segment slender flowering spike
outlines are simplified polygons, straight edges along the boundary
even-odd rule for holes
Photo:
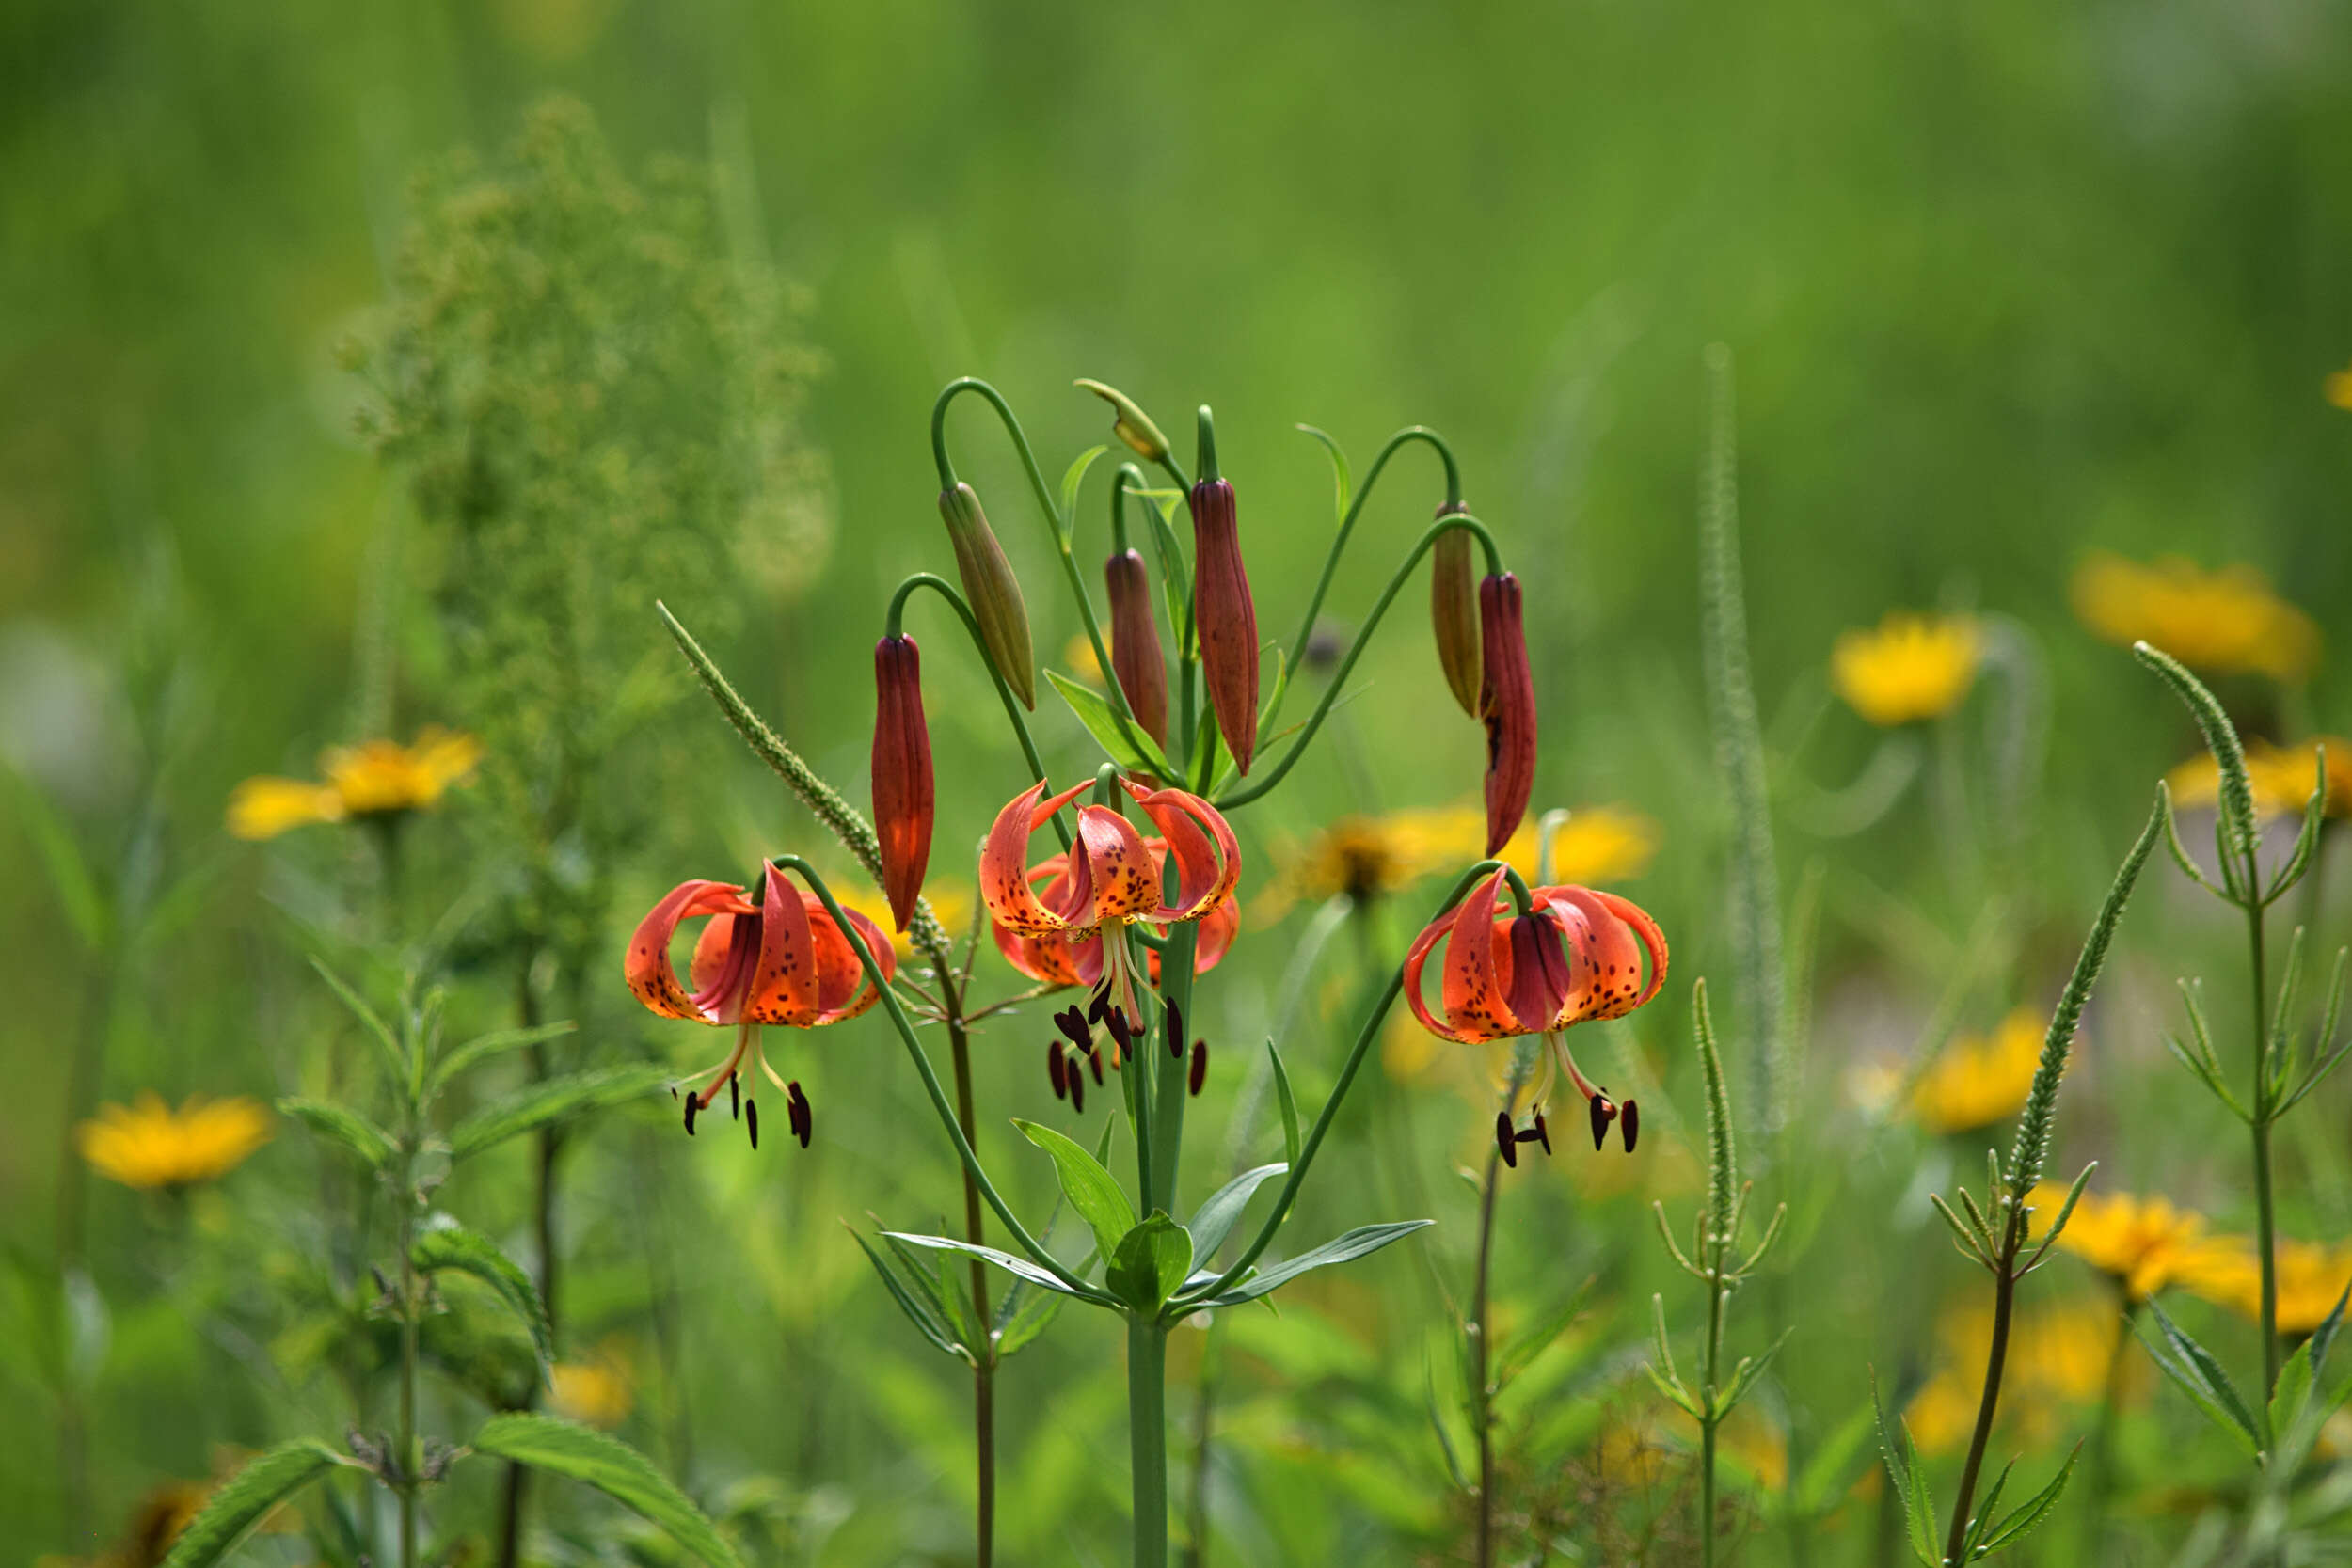
[[[1431,605],[1433,632],[1441,668],[1457,704],[1473,719],[1482,718],[1483,667],[1479,623],[1479,601],[1472,565],[1472,541],[1469,531],[1457,528],[1441,534],[1431,550]],[[1438,507],[1438,518],[1468,511],[1465,505],[1451,503]]]
[[[1533,678],[1524,637],[1521,587],[1514,573],[1485,577],[1479,590],[1483,674],[1479,710],[1486,729],[1488,749],[1484,788],[1487,814],[1487,855],[1495,855],[1507,844],[1523,816],[1533,789],[1536,745],[1536,721]]]
[[[1160,746],[1167,746],[1168,691],[1164,658],[1152,610],[1151,590],[1142,555],[1131,548],[1110,556],[1104,566],[1112,622],[1112,665],[1118,683],[1138,724]]]
[[[960,579],[992,662],[1025,707],[1034,708],[1034,675],[1031,636],[1021,588],[999,544],[989,526],[977,494],[969,484],[961,482],[940,494],[940,505],[957,560]]]
[[[934,779],[921,691],[919,651],[912,637],[884,637],[875,648],[877,708],[871,756],[872,801],[884,888],[897,930],[905,931],[923,885],[932,831],[934,812]]]
[[[1505,1165],[1516,1168],[1518,1162],[1515,1135],[1510,1117],[1506,1111],[1497,1111],[1495,1133],[1498,1151]]]
[[[1247,774],[1255,748],[1259,688],[1259,645],[1253,603],[1239,544],[1235,493],[1230,482],[1220,478],[1196,483],[1189,496],[1195,545],[1194,612],[1200,639],[1201,661],[1218,728],[1240,773]]]
[[[1188,1093],[1196,1098],[1201,1091],[1205,1084],[1208,1056],[1205,1039],[1196,1039],[1193,1043],[1188,1073]]]

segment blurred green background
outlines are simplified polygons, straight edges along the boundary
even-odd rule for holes
[[[2155,775],[2191,747],[2185,721],[2150,680],[2072,622],[2066,579],[2090,547],[2261,567],[2343,648],[2352,636],[2352,418],[2319,394],[2352,353],[2352,13],[2320,0],[2154,4],[1383,5],[781,5],[567,0],[330,8],[18,0],[0,13],[0,747],[109,877],[199,879],[158,944],[87,957],[74,944],[30,833],[0,831],[0,934],[17,973],[0,1038],[0,1235],[26,1282],[46,1266],[72,1038],[109,1019],[104,1094],[283,1091],[316,1004],[287,914],[333,854],[290,875],[220,832],[229,789],[349,738],[371,544],[407,493],[351,431],[359,392],[333,348],[382,318],[416,167],[461,144],[495,152],[548,92],[583,101],[628,170],[676,153],[747,173],[768,257],[814,296],[804,333],[829,362],[803,416],[831,469],[832,539],[814,588],[786,599],[743,582],[728,667],[819,768],[863,799],[870,644],[891,582],[946,563],[924,431],[932,394],[954,374],[988,375],[1019,407],[1050,474],[1106,430],[1078,374],[1128,389],[1175,433],[1213,402],[1268,635],[1287,635],[1328,534],[1330,471],[1296,421],[1331,431],[1361,464],[1402,423],[1440,428],[1527,583],[1545,732],[1537,803],[1630,802],[1664,824],[1658,866],[1633,889],[1675,939],[1677,982],[1629,1030],[1687,1109],[1683,977],[1723,970],[1721,814],[1699,685],[1693,515],[1706,343],[1737,354],[1751,631],[1768,724],[1812,711],[1831,640],[1895,606],[1980,606],[2033,626],[2049,663],[2057,736],[2036,822],[2026,999],[2044,1003]],[[579,1157],[577,1321],[674,1346],[690,1388],[635,1434],[703,1487],[773,1473],[795,1500],[800,1561],[955,1561],[962,1386],[894,1317],[835,1219],[946,1211],[954,1190],[887,1036],[872,1022],[816,1051],[838,1144],[772,1163],[617,1117]],[[185,1227],[108,1188],[90,1197],[107,1332],[92,1372],[96,1539],[64,1541],[36,1346],[0,1364],[40,1417],[0,1434],[0,1537],[41,1550],[101,1545],[156,1476],[204,1474],[212,1449],[340,1420],[332,1395],[271,1386],[239,1317],[174,1307],[244,1290],[239,1248],[298,1246],[311,1154],[288,1128],[250,1173],[254,1202]],[[1396,1257],[1330,1288],[1351,1368],[1307,1332],[1263,1353],[1274,1391],[1393,1372],[1392,1404],[1352,1416],[1272,1406],[1232,1472],[1234,1561],[1443,1549],[1413,1338],[1374,1294],[1431,1272]],[[1334,814],[1473,797],[1482,746],[1436,677],[1415,589],[1360,672],[1373,689],[1248,830],[1254,871]],[[1007,1376],[1015,1560],[1108,1560],[1123,1502],[1116,1343],[1073,1314]],[[1907,1035],[1940,982],[1869,940],[1882,891],[1956,937],[1970,915],[1938,880],[1915,808],[1832,854],[1824,983],[1860,988],[1823,1067]],[[623,904],[814,832],[707,709],[682,705],[659,741],[688,783],[659,802],[663,855],[622,867]],[[1537,1309],[1557,1276],[1657,1265],[1630,1202],[1584,1226],[1579,1155],[1538,1172],[1548,1206],[1505,1275]],[[933,655],[942,761],[977,781],[944,797],[938,867],[1023,781],[968,666]],[[996,433],[965,407],[952,438],[1029,588],[1041,657],[1054,662],[1077,622],[1047,591],[1050,549]],[[1418,451],[1387,477],[1327,611],[1350,626],[1439,495]],[[1436,1189],[1479,1113],[1446,1098],[1406,1144],[1351,1146],[1387,1202]],[[450,722],[423,594],[402,591],[394,732]],[[1287,939],[1232,965],[1230,1060],[1244,1059]],[[641,1230],[674,1231],[685,1312],[647,1322]],[[1018,1025],[983,1077],[990,1106],[1034,1105],[1034,1031]],[[1849,778],[1873,741],[1842,708],[1823,721],[1804,768]],[[2327,666],[2280,725],[2352,728],[2340,674]],[[685,1064],[702,1045],[620,1013],[604,1023]],[[2176,909],[2149,929],[2190,953],[2213,927]],[[486,1181],[460,1200],[512,1224],[520,1197]],[[655,1219],[628,1215],[647,1168],[666,1165]],[[1051,761],[1079,762],[1083,736],[1054,714]],[[2182,1151],[2152,1147],[2124,1170],[2154,1182]],[[2341,1235],[2346,1213],[2315,1209],[2297,1233]],[[2173,955],[2147,959],[2153,1022]]]

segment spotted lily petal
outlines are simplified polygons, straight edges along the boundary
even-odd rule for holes
[[[1121,784],[1163,834],[1179,871],[1177,903],[1163,906],[1155,920],[1183,921],[1200,918],[1231,898],[1239,879],[1240,858],[1237,838],[1223,815],[1200,797],[1179,789],[1148,790],[1124,778]]]
[[[1514,1015],[1508,1001],[1510,950],[1505,929],[1496,924],[1494,911],[1506,874],[1500,869],[1454,911],[1442,976],[1444,1012],[1467,1041],[1494,1040],[1525,1032]]]
[[[1537,890],[1553,908],[1566,911],[1570,942],[1581,960],[1580,985],[1555,1016],[1554,1028],[1587,1020],[1606,1020],[1623,1016],[1651,1000],[1661,987],[1668,964],[1668,947],[1659,926],[1642,908],[1618,895],[1578,887]],[[1643,974],[1645,952],[1649,962],[1646,982]]]
[[[1071,929],[1073,922],[1041,905],[1031,886],[1026,868],[1028,838],[1057,812],[1091,785],[1083,783],[1049,800],[1045,798],[1047,786],[1042,781],[1008,802],[995,818],[984,843],[979,877],[981,896],[993,921],[1021,936],[1044,937]]]
[[[671,961],[669,946],[679,924],[687,919],[716,915],[756,915],[756,908],[743,900],[740,886],[698,879],[679,884],[654,906],[632,934],[625,958],[625,981],[645,1007],[662,1016],[708,1022],[678,981]]]
[[[1084,928],[1152,915],[1161,908],[1159,873],[1138,830],[1117,812],[1105,806],[1089,805],[1078,811],[1078,849],[1090,879],[1091,908],[1073,911],[1073,921]]]

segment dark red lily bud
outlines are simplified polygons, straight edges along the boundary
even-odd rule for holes
[[[1236,498],[1231,483],[1221,478],[1200,481],[1188,497],[1194,526],[1195,560],[1194,613],[1200,639],[1202,666],[1218,728],[1240,773],[1247,774],[1254,752],[1259,691],[1259,644],[1252,599],[1238,540]]]
[[[1151,590],[1142,556],[1132,548],[1110,556],[1104,566],[1112,621],[1112,667],[1119,686],[1138,724],[1159,746],[1167,745],[1168,690],[1163,653],[1152,610]]]
[[[1208,1056],[1205,1039],[1197,1039],[1193,1042],[1188,1073],[1188,1093],[1195,1097],[1199,1096],[1205,1084]]]
[[[989,658],[1025,706],[1034,709],[1034,675],[1031,636],[1020,586],[970,484],[960,482],[940,495],[940,507],[950,535],[965,596],[980,629]]]
[[[1496,1119],[1496,1137],[1498,1151],[1504,1164],[1515,1169],[1518,1163],[1516,1140],[1510,1117],[1507,1112],[1499,1111]]]
[[[1048,1038],[1048,1063],[1050,1082],[1057,1100],[1068,1099],[1068,1088],[1064,1054],[1062,1043],[1058,1038]]]
[[[921,691],[919,651],[914,638],[884,637],[875,646],[877,709],[871,756],[872,804],[885,893],[897,930],[905,931],[922,889],[932,832],[935,801],[933,772]]]
[[[1621,1106],[1621,1124],[1620,1129],[1625,1151],[1630,1153],[1634,1150],[1638,1137],[1639,1122],[1638,1109],[1635,1101],[1629,1100]]]
[[[1456,528],[1440,534],[1431,550],[1431,608],[1433,633],[1441,668],[1456,702],[1472,719],[1481,717],[1483,662],[1480,645],[1478,598],[1472,569],[1472,539],[1468,530]],[[1448,503],[1438,510],[1438,518],[1468,511],[1461,503]]]
[[[1514,573],[1486,576],[1479,588],[1483,672],[1480,710],[1486,730],[1488,752],[1484,784],[1488,824],[1486,854],[1494,856],[1507,844],[1523,816],[1532,793],[1536,752],[1536,724],[1534,686],[1523,629],[1521,587]]]

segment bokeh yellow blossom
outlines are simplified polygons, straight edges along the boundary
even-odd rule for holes
[[[1927,616],[1893,610],[1873,629],[1852,628],[1840,635],[1832,653],[1831,673],[1834,689],[1866,721],[1887,728],[1940,717],[1958,705],[1972,687],[1981,655],[1982,638],[1975,620],[1959,616]]]
[[[2352,412],[2352,367],[2330,373],[2324,379],[2323,389],[2327,400],[2338,408]]]
[[[2323,813],[2331,817],[2352,816],[2352,739],[2328,735],[2282,748],[2257,737],[2247,741],[2244,748],[2249,782],[2258,816],[2302,815],[2318,777],[2317,754],[2324,746],[2327,783]],[[2209,752],[2201,752],[2169,770],[2166,780],[2175,807],[2213,806],[2218,796],[2218,765]]]
[[[633,1409],[635,1382],[625,1342],[610,1338],[599,1345],[594,1354],[580,1360],[558,1362],[549,1369],[549,1402],[554,1411],[567,1419],[607,1431],[618,1428]]]
[[[2039,1444],[2061,1434],[2069,1421],[2069,1409],[2102,1399],[2122,1323],[2122,1313],[2107,1304],[2077,1302],[2021,1313],[2011,1331],[1999,1407],[2027,1444]],[[1969,1438],[1978,1411],[1992,1325],[1991,1309],[1975,1305],[1944,1313],[1938,1323],[1939,1366],[1906,1408],[1903,1418],[1921,1451],[1931,1455],[1955,1451]]]
[[[1460,805],[1343,817],[1291,854],[1252,908],[1253,918],[1262,925],[1278,920],[1299,901],[1315,902],[1344,893],[1359,903],[1394,894],[1431,875],[1461,869],[1481,858],[1486,828],[1483,808]],[[1661,835],[1657,822],[1637,813],[1615,806],[1599,806],[1572,812],[1552,832],[1553,881],[1598,886],[1640,876],[1654,857]],[[1526,822],[1518,828],[1499,857],[1532,880],[1537,873],[1537,823]]]
[[[961,942],[970,930],[976,905],[972,884],[952,878],[934,878],[926,881],[921,893],[951,943]],[[863,881],[863,873],[851,872],[829,879],[844,908],[866,916],[884,931],[891,932],[894,947],[902,958],[916,953],[910,931],[894,931],[889,906],[880,892],[863,884],[843,892],[845,888]]]
[[[1103,670],[1090,640],[1083,634],[1071,637],[1064,645],[1062,652],[1063,660],[1070,673],[1085,684],[1100,689],[1104,687]]]
[[[2280,1239],[2276,1251],[2277,1328],[2281,1335],[2308,1335],[2320,1326],[2352,1281],[2352,1243],[2326,1244]],[[2182,1283],[2193,1292],[2254,1321],[2260,1318],[2260,1273],[2255,1245],[2249,1238],[2232,1238],[2232,1245],[2209,1247],[2182,1274]]]
[[[2103,551],[2086,560],[2074,578],[2073,597],[2076,613],[2088,627],[2104,640],[2125,647],[2142,639],[2191,667],[2216,674],[2260,673],[2284,681],[2301,680],[2318,659],[2320,641],[2317,626],[2302,610],[2274,594],[2262,574],[2240,564],[2211,573],[2182,558],[2167,557],[2146,565]]]
[[[1967,1132],[2014,1115],[2025,1104],[2044,1040],[2045,1022],[2034,1009],[2019,1008],[2006,1017],[1991,1036],[1961,1035],[1952,1038],[1918,1081],[1911,1095],[1910,1111],[1929,1132],[1940,1134]]]
[[[320,759],[325,784],[265,775],[246,779],[231,794],[227,812],[228,830],[238,838],[261,841],[310,823],[389,816],[435,807],[449,787],[469,778],[481,759],[482,743],[470,735],[428,726],[409,747],[385,738],[327,750]]]
[[[1658,822],[1636,812],[1614,806],[1599,806],[1574,810],[1552,831],[1550,883],[1598,886],[1640,877],[1654,858],[1661,837]],[[1532,881],[1538,875],[1538,823],[1522,824],[1504,847],[1502,858]]]
[[[2079,1199],[2056,1246],[2078,1257],[2121,1285],[2133,1300],[2146,1300],[2194,1269],[2212,1249],[2228,1242],[2207,1235],[2203,1216],[2176,1207],[2164,1197],[2121,1194],[2104,1195],[2087,1191]],[[2067,1188],[2048,1182],[2038,1185],[2030,1196],[2036,1238],[2044,1233],[2064,1204]]]
[[[151,1092],[143,1092],[133,1106],[107,1104],[76,1130],[79,1147],[90,1168],[111,1180],[136,1189],[176,1189],[217,1179],[236,1167],[271,1137],[269,1113],[256,1101],[240,1096],[208,1101],[201,1096],[190,1096],[176,1112]]]

